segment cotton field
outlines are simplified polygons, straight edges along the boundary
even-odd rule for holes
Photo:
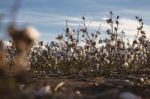
[[[68,22],[67,20],[66,23],[66,28],[64,29],[64,33],[59,35],[55,38],[59,41],[57,42],[53,42],[55,41],[44,43],[46,42],[40,41],[39,41],[37,45],[33,46],[31,50],[27,52],[27,60],[26,64],[31,71],[46,72],[71,72],[72,69],[79,70],[85,69],[90,70],[97,70],[105,72],[110,72],[137,71],[150,69],[150,42],[146,35],[146,33],[143,28],[144,24],[142,18],[136,17],[135,20],[139,21],[139,26],[134,28],[136,29],[137,27],[137,33],[133,39],[132,41],[129,41],[124,31],[120,31],[119,26],[119,16],[117,16],[115,20],[111,17],[114,15],[110,12],[110,18],[106,20],[107,24],[110,25],[110,29],[106,30],[105,32],[101,32],[100,28],[94,33],[90,33],[86,24],[86,20],[83,16],[82,21],[77,30],[71,29],[71,27]],[[9,44],[6,49],[7,54],[6,55],[6,60],[9,66],[10,69],[11,67],[11,63],[15,56],[16,50],[15,42],[10,40]],[[107,38],[103,38],[101,37],[105,34],[109,36]],[[37,34],[36,32],[36,36],[37,38]]]
[[[86,18],[82,16],[82,20],[77,29],[75,29],[70,25],[69,21],[66,21],[66,26],[63,32],[56,37],[57,41],[50,41],[46,42],[37,40],[39,39],[39,34],[38,29],[31,26],[26,26],[22,28],[18,28],[15,23],[11,24],[8,24],[7,31],[10,39],[7,43],[0,39],[0,99],[11,99],[9,98],[17,99],[88,99],[111,99],[132,99],[149,99],[150,95],[150,77],[149,73],[150,69],[150,41],[144,28],[144,24],[142,18],[136,17],[135,19],[139,23],[137,28],[135,27],[137,33],[130,41],[125,32],[120,28],[119,16],[114,17],[112,12],[110,10],[110,16],[105,22],[111,27],[104,31],[102,31],[100,27],[93,32],[91,32],[86,22],[87,22]],[[103,37],[104,34],[107,37]]]

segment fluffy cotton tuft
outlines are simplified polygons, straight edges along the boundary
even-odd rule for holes
[[[26,26],[24,30],[26,34],[31,40],[36,41],[37,41],[39,37],[39,33],[37,29],[33,28],[34,27],[27,26],[27,28]]]

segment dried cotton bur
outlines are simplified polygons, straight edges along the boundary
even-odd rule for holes
[[[18,29],[14,26],[16,25],[10,25],[8,28],[8,32],[14,43],[16,48],[16,54],[15,58],[13,62],[13,70],[16,76],[19,76],[19,78],[22,78],[22,74],[24,75],[25,72],[27,68],[27,55],[26,55],[29,51],[34,45],[37,41],[38,39],[39,33],[36,29],[32,27],[28,27],[28,26],[22,29]]]

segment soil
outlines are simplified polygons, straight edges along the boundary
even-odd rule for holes
[[[150,99],[150,76],[148,73],[144,74],[143,73],[135,74],[122,75],[114,74],[105,75],[101,74],[99,76],[81,73],[59,74],[50,74],[36,73],[34,74],[28,73],[27,80],[27,82],[22,90],[30,89],[34,90],[38,91],[39,90],[43,87],[47,85],[51,87],[50,93],[48,97],[53,99],[100,99],[121,99],[119,98],[118,98],[120,93],[127,92],[133,93],[133,94],[142,98],[143,99]],[[41,99],[44,97],[45,99],[45,94]]]

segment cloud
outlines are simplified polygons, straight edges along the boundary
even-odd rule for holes
[[[74,23],[79,22],[81,21],[81,18],[78,17],[66,16],[61,15],[57,14],[49,14],[37,12],[33,12],[29,11],[29,12],[24,11],[24,13],[22,10],[21,14],[20,12],[16,20],[17,23],[24,23],[35,24],[50,25],[63,25],[62,23],[66,24],[65,23],[66,20],[70,20],[72,22],[76,22]],[[10,21],[8,20],[10,19],[6,18],[3,20],[3,23],[6,23]]]
[[[129,37],[134,37],[135,36],[137,32],[137,28],[139,25],[138,21],[136,20],[131,19],[127,18],[120,18],[119,20],[120,24],[119,25],[119,32],[123,31],[121,30],[125,31],[126,35]],[[103,19],[102,17],[100,21],[98,21],[94,20],[90,25],[90,27],[96,29],[101,25],[101,30],[104,31],[105,31],[111,27],[105,22],[105,19],[107,19],[107,17],[103,17]],[[149,37],[150,39],[150,33],[149,35],[150,31],[150,25],[148,24],[144,24],[144,29],[143,30],[147,33],[147,37]]]
[[[73,27],[78,27],[82,20],[81,16],[68,16],[56,14],[50,14],[39,12],[26,11],[22,11],[19,15],[16,21],[19,23],[24,23],[35,24],[40,25],[38,24],[44,25],[48,25],[56,26],[56,27],[60,26],[64,27],[66,23],[65,24],[65,20],[69,19],[69,24]],[[123,17],[119,19],[120,24],[119,27],[119,31],[120,31],[124,30],[127,36],[130,37],[134,37],[134,36],[136,33],[136,29],[138,25],[138,22],[135,20],[129,18]],[[104,17],[100,16],[87,16],[86,19],[87,20],[86,22],[89,27],[89,29],[93,30],[97,30],[100,25],[101,27],[101,31],[105,31],[111,27],[104,21],[109,18],[105,16]],[[51,33],[43,32],[41,36],[42,39],[48,39],[48,41],[50,36],[52,40],[55,40],[51,37],[57,38],[55,37],[59,34],[55,33]],[[144,30],[148,33],[150,32],[150,25],[146,23],[144,26]],[[132,12],[132,10],[124,10],[124,11],[133,13]],[[2,22],[7,22],[10,20],[6,19]],[[147,34],[148,37],[150,37],[150,34]],[[146,15],[146,12],[142,12],[145,13]],[[147,15],[149,15],[148,13]]]
[[[120,21],[120,28],[124,30],[125,31],[127,36],[134,36],[137,32],[137,28],[139,25],[138,21],[130,19],[125,18],[121,18]],[[146,24],[144,25],[144,29],[146,32],[148,37],[150,37],[150,33],[149,35],[150,29],[150,25]]]
[[[119,32],[121,32],[123,30],[128,38],[132,40],[135,36],[137,33],[137,28],[139,25],[138,21],[136,20],[131,19],[127,18],[120,18],[119,21],[120,22],[119,27]],[[89,21],[86,23],[90,23],[89,28],[97,30],[95,29],[98,29],[99,26],[101,26],[101,31],[105,32],[106,30],[110,28],[110,27],[104,20],[108,18],[106,17],[102,17],[100,21],[95,20],[91,21],[93,22]],[[147,36],[150,40],[150,25],[148,24],[144,24],[144,28],[143,29],[146,33]],[[75,24],[71,24],[74,25],[79,25],[77,23]]]

